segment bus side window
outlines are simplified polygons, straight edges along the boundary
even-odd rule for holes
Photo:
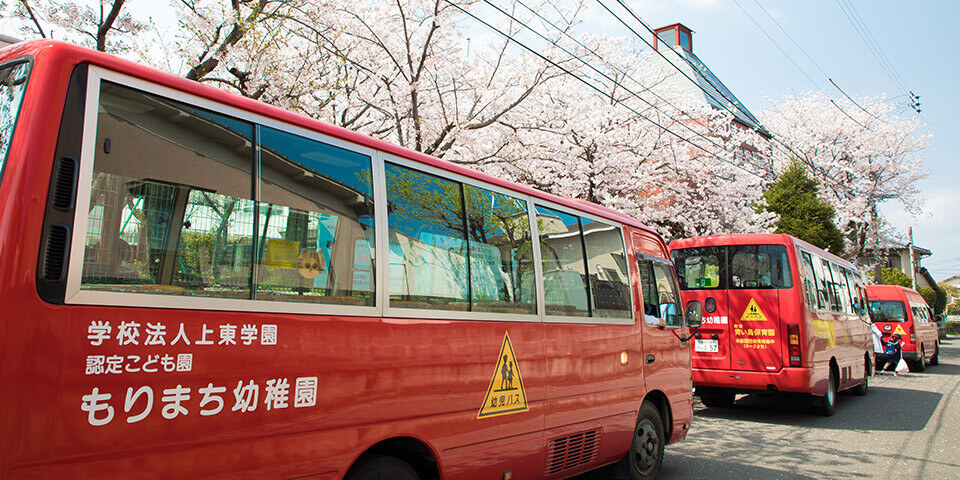
[[[545,298],[546,315],[573,316],[590,316],[588,297],[587,276],[580,218],[575,216],[537,205],[537,217]]]
[[[581,218],[587,257],[593,316],[598,317],[632,319],[629,283],[629,276],[625,257],[622,233],[619,227]]]
[[[638,256],[640,274],[641,294],[643,298],[645,322],[649,325],[654,326],[659,325],[661,320],[666,327],[681,327],[683,320],[680,312],[679,293],[676,289],[676,280],[669,263],[659,262]]]
[[[390,304],[394,307],[457,310],[469,310],[467,267],[467,248],[461,184],[432,175],[387,163],[385,167],[388,205],[389,247],[389,280]]]
[[[257,282],[257,298],[266,300],[329,303],[353,305],[374,305],[374,237],[373,198],[370,156],[267,127],[259,127],[261,178],[261,192]]]
[[[817,288],[817,279],[810,254],[801,250],[801,266],[802,274],[807,301],[810,307],[814,309],[821,308],[819,300],[819,292]]]
[[[464,185],[464,195],[466,206],[470,264],[471,307],[473,311],[533,314],[536,310],[534,263],[529,219],[526,202],[509,196],[469,185]]]
[[[101,85],[97,120],[96,145],[81,281],[82,289],[161,294],[250,298],[253,233],[253,124],[105,81]]]

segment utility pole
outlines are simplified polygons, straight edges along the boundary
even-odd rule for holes
[[[909,227],[908,230],[909,242],[908,246],[909,250],[910,274],[913,284],[913,288],[917,290],[916,268],[915,268],[913,236],[912,231],[912,227]]]

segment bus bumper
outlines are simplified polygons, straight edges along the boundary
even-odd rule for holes
[[[814,368],[792,367],[785,367],[776,372],[756,371],[722,370],[694,369],[692,373],[693,385],[699,387],[719,388],[729,392],[745,393],[756,392],[773,392],[778,391],[810,393],[815,390]]]

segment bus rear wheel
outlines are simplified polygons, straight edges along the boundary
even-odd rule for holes
[[[662,466],[663,457],[666,439],[661,414],[651,403],[644,402],[640,410],[630,449],[625,463],[631,480],[648,480],[656,478]]]
[[[862,396],[867,394],[869,385],[869,378],[872,374],[873,363],[868,355],[865,359],[864,374],[864,378],[862,383],[852,388],[851,391],[856,395]]]
[[[828,389],[823,397],[814,397],[819,402],[818,409],[819,413],[824,416],[832,416],[834,413],[836,405],[837,389],[837,380],[832,368],[831,370],[828,382]]]
[[[415,470],[407,463],[395,457],[384,455],[375,454],[368,457],[348,478],[348,480],[420,480]]]
[[[914,362],[910,365],[910,371],[922,372],[926,370],[925,350],[922,344],[919,351],[919,358]]]

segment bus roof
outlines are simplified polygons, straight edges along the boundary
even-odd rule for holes
[[[909,293],[916,295],[920,295],[917,291],[911,288],[898,285],[866,285],[868,296],[872,295],[876,297],[891,298],[900,298],[901,294],[906,295]]]
[[[795,245],[800,246],[827,259],[851,268],[856,268],[853,264],[847,260],[802,240],[787,234],[750,233],[748,234],[724,234],[686,238],[672,241],[669,246],[669,250],[699,247],[730,245],[781,245],[790,246]]]
[[[19,43],[0,49],[0,61],[5,61],[29,54],[42,61],[70,65],[89,63],[216,102],[357,144],[412,160],[459,175],[504,188],[633,227],[656,233],[653,229],[625,214],[587,201],[553,195],[539,190],[495,177],[443,160],[333,125],[259,101],[221,90],[212,86],[178,76],[108,54],[64,42],[52,40],[32,40]]]

